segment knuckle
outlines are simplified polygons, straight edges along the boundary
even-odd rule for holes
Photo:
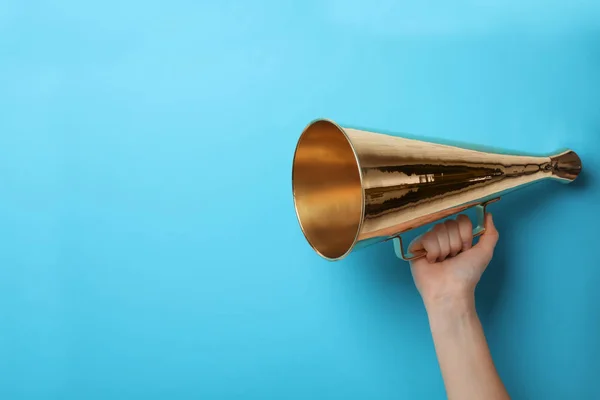
[[[461,214],[458,218],[457,220],[459,225],[464,226],[471,226],[472,224],[472,223],[469,217],[463,214]]]
[[[446,221],[445,224],[448,230],[457,230],[459,227],[458,222],[455,220],[451,219]]]
[[[426,257],[430,263],[432,263],[436,261],[438,257],[437,253],[433,252],[428,252]]]
[[[434,235],[428,234],[427,234],[423,236],[422,241],[421,243],[424,248],[429,251],[435,248],[437,244],[437,239]]]

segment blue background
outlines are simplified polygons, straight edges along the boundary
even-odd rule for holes
[[[581,154],[587,174],[572,185],[544,182],[510,195],[492,207],[502,237],[496,255],[477,292],[478,307],[500,375],[515,399],[600,399],[600,272],[598,257],[600,118],[600,4],[594,1],[481,1],[429,2],[378,0],[362,1],[7,1],[0,2],[0,395],[1,399],[437,399],[445,395],[424,311],[406,264],[397,260],[389,243],[365,249],[336,264],[323,261],[307,246],[296,223],[291,194],[291,161],[296,139],[308,121],[321,116],[347,124],[530,152],[550,152],[569,146]]]

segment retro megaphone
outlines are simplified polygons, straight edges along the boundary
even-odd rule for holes
[[[342,127],[329,120],[319,119],[309,124],[302,133],[294,154],[292,180],[294,203],[299,223],[306,239],[317,253],[328,260],[338,260],[348,255],[354,248],[393,239],[397,256],[407,261],[425,256],[425,252],[410,254],[404,251],[400,234],[473,207],[479,207],[479,225],[474,228],[473,236],[483,234],[483,218],[486,205],[506,192],[546,179],[552,179],[565,183],[573,182],[583,167],[577,154],[570,150],[544,157],[502,154],[475,150]]]

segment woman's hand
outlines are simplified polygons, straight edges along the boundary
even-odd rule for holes
[[[422,250],[427,252],[427,256],[411,262],[411,269],[415,283],[426,305],[439,301],[472,301],[474,294],[474,290],[482,274],[491,260],[499,235],[494,225],[491,214],[485,216],[485,231],[476,246],[472,246],[473,237],[471,220],[466,216],[461,214],[456,220],[450,220],[436,225],[433,229],[422,236],[414,240],[410,247],[411,252]]]
[[[423,298],[427,311],[431,330],[448,397],[451,400],[478,400],[483,399],[508,400],[509,396],[495,368],[475,307],[474,290],[482,274],[491,260],[498,238],[498,234],[490,214],[486,214],[485,231],[476,245],[472,246],[472,225],[468,217],[461,215],[455,220],[449,220],[436,226],[430,231],[413,242],[410,247],[410,251],[426,250],[427,256],[411,262],[411,270],[417,287]]]

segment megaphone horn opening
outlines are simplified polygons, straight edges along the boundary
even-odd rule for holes
[[[293,195],[297,217],[305,237],[314,250],[326,259],[337,260],[346,256],[352,249],[357,240],[363,220],[364,198],[361,170],[356,152],[343,129],[333,122],[326,120],[316,120],[307,126],[299,139],[294,156],[292,177]]]

